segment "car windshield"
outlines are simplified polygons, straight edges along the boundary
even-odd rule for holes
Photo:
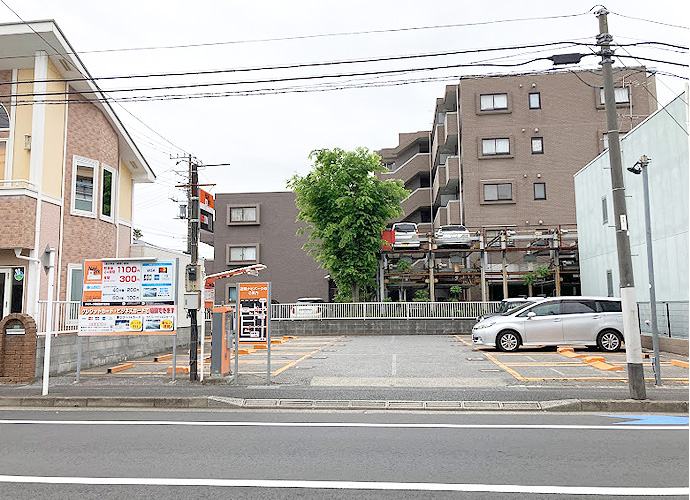
[[[500,313],[505,316],[516,312],[534,304],[534,301],[526,301],[524,302],[520,302],[504,303],[508,308]],[[503,308],[503,303],[502,305]]]

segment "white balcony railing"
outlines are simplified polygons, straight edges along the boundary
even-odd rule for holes
[[[54,333],[75,333],[78,329],[78,322],[80,302],[62,301],[53,301],[53,318],[51,331]],[[39,301],[39,308],[36,320],[38,329],[38,332],[47,332],[46,320],[48,307],[47,301]]]

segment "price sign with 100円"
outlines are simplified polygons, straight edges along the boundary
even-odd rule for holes
[[[176,333],[176,286],[177,260],[155,261],[118,260],[103,259],[84,261],[84,277],[82,303],[79,318],[79,335],[171,335]]]

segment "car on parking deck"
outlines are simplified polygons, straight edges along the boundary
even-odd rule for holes
[[[402,222],[393,224],[392,229],[394,233],[394,241],[392,248],[396,250],[408,248],[415,249],[419,249],[421,245],[417,224],[409,222]]]
[[[472,332],[472,341],[475,346],[489,346],[505,352],[518,350],[520,346],[574,345],[597,346],[601,351],[615,352],[621,349],[623,342],[623,317],[620,299],[609,297],[590,297],[572,296],[544,298],[497,316],[486,318],[474,325]]]
[[[447,247],[470,248],[472,244],[471,234],[463,225],[445,225],[437,229],[434,235],[434,241],[438,248]]]
[[[321,298],[299,298],[295,304],[290,308],[290,319],[317,319],[322,318],[324,310],[325,301]]]

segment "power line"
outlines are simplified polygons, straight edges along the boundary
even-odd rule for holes
[[[686,29],[690,29],[686,26],[678,25],[656,21],[650,19],[646,19],[629,16],[614,12],[610,12],[610,13],[624,18],[641,21],[657,24],[665,26],[683,29],[688,30]]]

